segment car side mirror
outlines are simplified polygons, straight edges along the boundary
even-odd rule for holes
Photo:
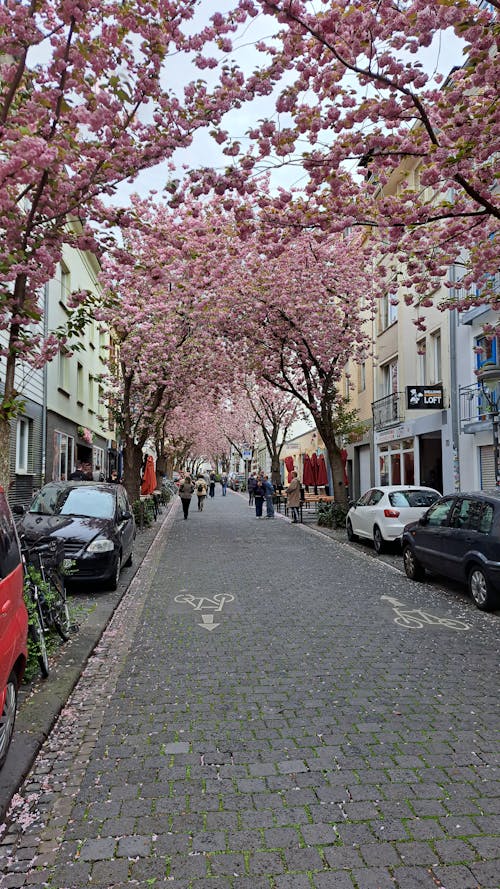
[[[420,525],[427,525],[429,521],[427,515],[423,515],[425,516],[420,517],[419,522]]]
[[[121,515],[122,520],[130,520],[133,516],[131,512],[130,511],[126,511],[122,513],[122,517]]]

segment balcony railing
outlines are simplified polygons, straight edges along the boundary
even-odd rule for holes
[[[404,420],[404,400],[402,392],[394,392],[372,403],[373,420],[374,430],[382,429],[382,428],[398,424]]]
[[[477,424],[489,424],[494,416],[498,413],[499,404],[486,395],[482,387],[479,383],[474,383],[459,389],[460,424],[465,432],[470,431],[472,432],[477,430]]]

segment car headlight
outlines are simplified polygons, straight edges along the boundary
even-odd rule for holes
[[[113,541],[106,538],[97,538],[89,544],[87,548],[87,552],[92,553],[102,553],[112,551],[115,549]]]

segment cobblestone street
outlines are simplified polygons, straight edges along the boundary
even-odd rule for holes
[[[200,514],[193,501],[187,522],[176,503],[117,610],[19,794],[14,797],[1,838],[1,887],[169,887],[189,889],[499,889],[500,807],[498,784],[498,676],[499,654],[498,615],[481,614],[466,598],[440,586],[410,583],[395,566],[281,517],[257,520],[243,495],[220,496],[220,489]]]

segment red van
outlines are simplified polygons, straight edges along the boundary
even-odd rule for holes
[[[23,571],[18,538],[12,516],[4,490],[0,486],[0,769],[4,764],[13,733],[16,713],[18,688],[22,678],[27,660],[27,643],[28,617],[23,597]]]

